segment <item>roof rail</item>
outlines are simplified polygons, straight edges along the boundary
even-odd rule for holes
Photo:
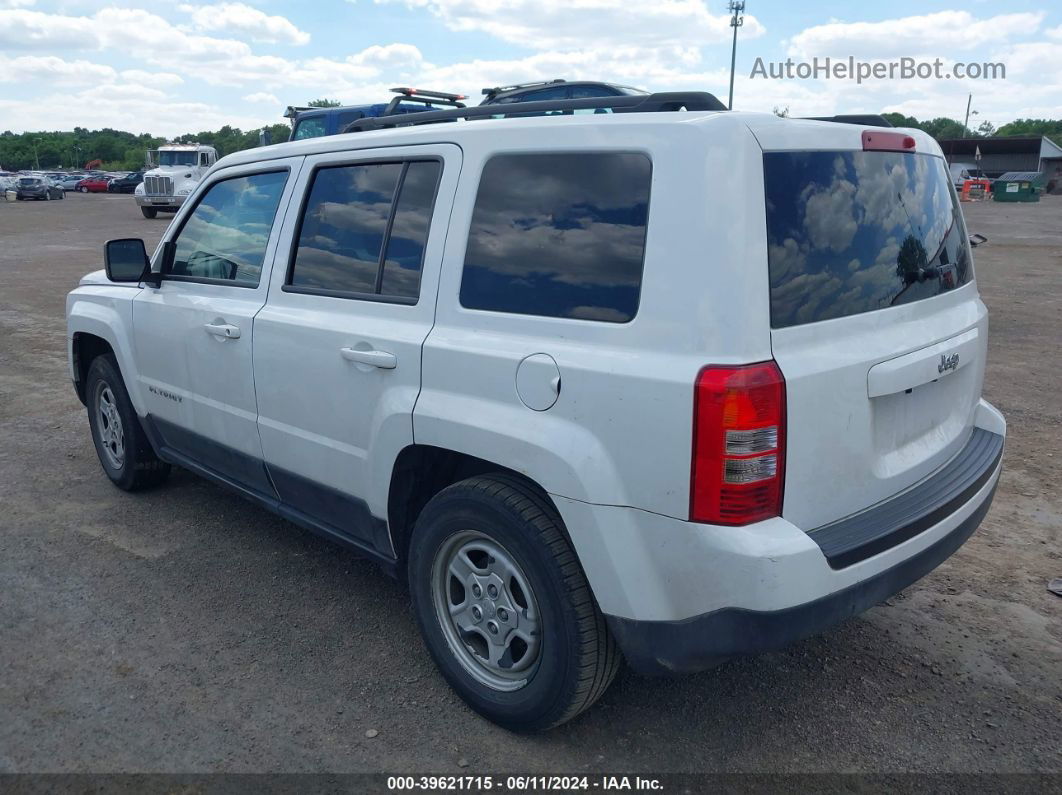
[[[551,80],[530,82],[505,86],[500,86],[489,88],[482,88],[481,94],[492,97],[499,94],[515,90],[542,86],[546,86],[565,83],[567,80],[558,78]]]
[[[891,123],[881,115],[875,114],[853,114],[851,115],[837,115],[829,117],[803,117],[807,120],[813,120],[866,126],[893,127]]]
[[[630,95],[562,100],[550,100],[498,105],[482,105],[468,108],[363,118],[353,121],[343,129],[344,133],[451,121],[459,119],[496,118],[515,118],[548,114],[570,115],[576,110],[612,110],[616,113],[694,111],[709,110],[716,111],[727,110],[726,106],[712,94],[705,92],[663,92],[647,95]]]

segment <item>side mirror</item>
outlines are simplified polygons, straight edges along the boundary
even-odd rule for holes
[[[150,264],[143,241],[137,238],[109,240],[104,247],[106,273],[109,280],[117,283],[136,282],[141,282],[146,272],[150,270]]]

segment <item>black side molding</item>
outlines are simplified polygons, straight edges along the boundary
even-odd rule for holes
[[[372,516],[364,503],[290,473],[270,467],[263,461],[227,447],[152,415],[139,419],[158,457],[224,487],[291,522],[376,563],[391,577],[400,578],[398,561],[393,557],[386,520]]]
[[[991,477],[1003,453],[1004,437],[981,428],[975,428],[968,442],[953,459],[911,489],[859,513],[812,530],[808,535],[822,550],[832,569],[840,569],[866,559],[910,539],[941,521],[970,499]]]

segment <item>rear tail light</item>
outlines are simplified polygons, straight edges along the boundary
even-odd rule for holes
[[[700,372],[695,385],[690,515],[691,521],[730,525],[743,525],[780,515],[784,480],[785,434],[785,382],[774,360],[756,364],[732,367],[707,367]]]

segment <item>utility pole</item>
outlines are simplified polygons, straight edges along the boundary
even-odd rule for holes
[[[738,28],[743,25],[743,13],[745,9],[745,0],[730,0],[728,7],[732,14],[730,24],[733,29],[733,35],[732,52],[728,108],[733,110],[733,98],[736,56],[736,41]]]
[[[964,122],[964,137],[967,136],[969,132],[968,127],[968,122],[970,114],[970,110],[972,101],[972,92],[968,96],[968,100]]]
[[[37,149],[38,139],[32,139],[31,141],[33,148],[34,152],[35,164],[35,170],[40,171],[39,159]]]

